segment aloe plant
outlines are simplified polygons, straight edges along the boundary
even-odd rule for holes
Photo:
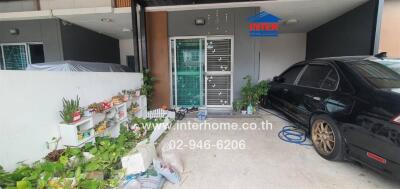
[[[75,100],[72,99],[68,100],[64,98],[62,99],[63,105],[63,110],[59,112],[61,117],[66,123],[71,123],[73,120],[73,114],[78,111],[80,111],[79,103],[80,99],[80,98],[77,96]]]

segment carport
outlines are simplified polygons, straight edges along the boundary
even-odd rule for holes
[[[71,15],[60,10],[57,17],[67,21],[99,32],[116,36],[120,39],[121,61],[128,55],[135,55],[136,61],[141,62],[142,68],[149,67],[153,76],[158,79],[154,86],[153,107],[170,106],[206,106],[212,110],[209,117],[219,117],[206,120],[211,123],[256,123],[257,130],[193,130],[174,128],[169,132],[158,146],[159,153],[168,148],[178,155],[184,163],[185,171],[182,176],[182,184],[178,186],[167,183],[164,188],[397,188],[395,183],[357,164],[349,163],[333,163],[320,158],[311,146],[284,143],[276,135],[285,126],[293,124],[261,109],[255,116],[245,118],[229,113],[234,100],[241,98],[240,91],[245,82],[242,78],[250,74],[254,82],[271,79],[296,62],[320,57],[362,55],[371,55],[377,52],[379,29],[379,2],[362,0],[350,1],[321,1],[315,0],[283,1],[228,2],[211,4],[206,1],[198,1],[193,5],[187,2],[167,2],[155,0],[134,4],[138,10],[128,17],[132,9],[126,8],[115,9],[109,13],[90,13]],[[222,66],[211,74],[227,76],[227,79],[217,81],[224,88],[219,88],[221,96],[211,92],[212,87],[206,85],[203,90],[196,91],[204,95],[198,99],[200,104],[180,104],[187,103],[189,96],[194,96],[191,86],[204,85],[200,78],[200,83],[191,83],[179,82],[179,76],[175,74],[180,61],[176,59],[179,43],[192,45],[193,40],[200,40],[195,46],[206,51],[211,42],[217,43],[219,39],[230,40],[229,53],[223,55],[231,57],[230,61],[231,67],[227,70]],[[263,11],[280,18],[279,35],[274,37],[253,37],[249,35],[249,18]],[[214,143],[221,140],[231,142],[244,140],[247,148],[239,150],[213,148],[209,149],[190,148],[190,143],[197,142],[203,145],[206,140]],[[103,24],[138,28],[133,30],[134,37],[130,38],[127,32],[112,31]],[[266,130],[259,130],[264,121],[271,123],[272,127]],[[195,118],[187,118],[177,123],[198,122]],[[205,66],[219,63],[205,57]],[[110,18],[114,22],[106,23],[102,22],[101,18]],[[204,82],[209,81],[209,75],[206,74]],[[137,19],[131,26],[132,18]],[[194,51],[201,56],[201,51]],[[177,144],[181,144],[179,150]]]
[[[377,188],[393,189],[398,188],[398,182],[382,176],[371,170],[356,163],[327,161],[319,156],[314,150],[312,146],[300,145],[285,143],[277,137],[279,131],[285,126],[293,124],[265,111],[260,111],[258,116],[254,118],[213,118],[207,119],[208,122],[221,124],[236,123],[240,126],[237,130],[199,129],[186,130],[180,129],[179,124],[186,123],[200,123],[197,119],[185,119],[177,123],[162,140],[158,147],[158,152],[169,151],[176,154],[182,159],[184,167],[181,185],[165,184],[164,189],[187,188],[201,189],[209,188],[228,188],[232,189],[247,188],[283,188],[288,189],[297,188],[301,189],[320,188],[332,189],[337,188],[351,189],[356,188],[372,189]],[[208,141],[212,144],[216,144],[220,141],[225,141],[226,147],[208,147],[191,146],[193,141],[204,144]],[[245,149],[238,149],[234,147],[233,142],[245,140]],[[247,129],[246,124],[257,123],[257,129]],[[271,127],[264,128],[262,123],[270,123]]]
[[[45,11],[1,13],[0,21],[10,21],[52,19],[63,28],[77,26],[113,38],[114,50],[118,49],[120,64],[134,66],[139,73],[148,68],[152,76],[156,78],[150,109],[185,107],[187,111],[208,110],[208,117],[205,121],[211,124],[224,125],[235,123],[239,127],[224,129],[216,129],[199,126],[193,128],[179,127],[188,124],[201,124],[196,114],[188,115],[173,126],[157,145],[158,154],[168,151],[178,155],[185,167],[180,185],[166,184],[164,188],[340,188],[398,188],[398,183],[380,175],[355,163],[341,162],[330,162],[320,157],[311,146],[287,143],[279,139],[278,134],[283,127],[294,125],[277,112],[260,108],[254,115],[244,115],[232,111],[235,101],[242,99],[241,90],[247,84],[243,77],[250,76],[253,83],[270,80],[296,62],[323,57],[339,56],[372,55],[377,53],[379,48],[380,22],[383,0],[324,1],[320,0],[231,1],[227,0],[218,2],[205,0],[190,1],[162,0],[151,0],[147,1],[131,1],[131,7],[94,7],[62,8],[52,7]],[[251,36],[251,24],[257,23],[260,12],[273,18],[273,24],[279,24],[279,30],[274,25],[274,36]],[[123,77],[109,76],[110,86],[128,87],[135,81],[135,88],[143,84],[141,76],[128,73]],[[84,86],[82,90],[79,84],[75,91],[83,91],[90,87]],[[44,142],[38,139],[35,147]],[[90,92],[86,96],[96,96]],[[35,158],[43,154],[35,154]],[[108,91],[102,88],[98,91]],[[96,81],[88,80],[99,85]],[[124,86],[118,82],[123,81]]]

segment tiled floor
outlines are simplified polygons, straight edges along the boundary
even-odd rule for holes
[[[185,171],[182,176],[184,181],[178,186],[167,182],[163,187],[167,189],[241,189],[245,188],[256,189],[260,188],[299,189],[373,189],[380,188],[385,189],[400,188],[400,184],[377,174],[370,170],[348,162],[330,162],[319,157],[312,147],[296,145],[283,142],[276,135],[282,127],[289,124],[267,113],[261,113],[258,117],[242,118],[208,118],[207,123],[237,123],[240,128],[228,130],[210,126],[194,127],[184,127],[182,123],[200,123],[194,118],[186,118],[180,121],[181,125],[175,125],[163,139],[158,147],[159,152],[162,148],[170,148],[181,157],[184,163]],[[221,145],[216,145],[219,141],[227,141],[227,146],[233,148],[235,142],[245,141],[245,149],[220,149]],[[246,130],[241,124],[257,123],[257,130]],[[272,128],[262,126],[262,121],[272,123]],[[190,146],[194,141],[197,146]],[[208,141],[211,147],[204,144]]]

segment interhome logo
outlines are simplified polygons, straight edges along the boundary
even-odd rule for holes
[[[249,32],[250,36],[255,37],[266,37],[264,36],[270,37],[274,37],[278,36],[279,32],[278,33],[279,27],[279,22],[281,19],[275,16],[264,11],[260,12],[254,16],[248,18],[249,22],[250,22],[249,27]]]

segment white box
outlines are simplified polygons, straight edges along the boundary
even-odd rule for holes
[[[131,153],[121,158],[122,166],[125,170],[127,175],[131,174],[135,174],[145,172],[152,162],[155,157],[156,159],[156,152],[155,148],[154,143],[145,143],[148,141],[143,141],[137,145],[136,148],[131,151]]]
[[[90,142],[94,142],[95,140],[95,135],[92,117],[84,117],[79,120],[79,121],[69,124],[67,124],[63,123],[59,124],[59,130],[61,138],[61,141],[62,145],[67,146],[80,147],[84,145],[85,143]],[[84,131],[88,131],[90,134],[90,136],[81,140],[79,140],[78,135],[79,132],[83,132]]]
[[[157,124],[154,129],[149,138],[151,140],[149,141],[153,143],[167,130],[171,123],[169,119],[167,118],[166,117],[163,123],[161,123]]]

